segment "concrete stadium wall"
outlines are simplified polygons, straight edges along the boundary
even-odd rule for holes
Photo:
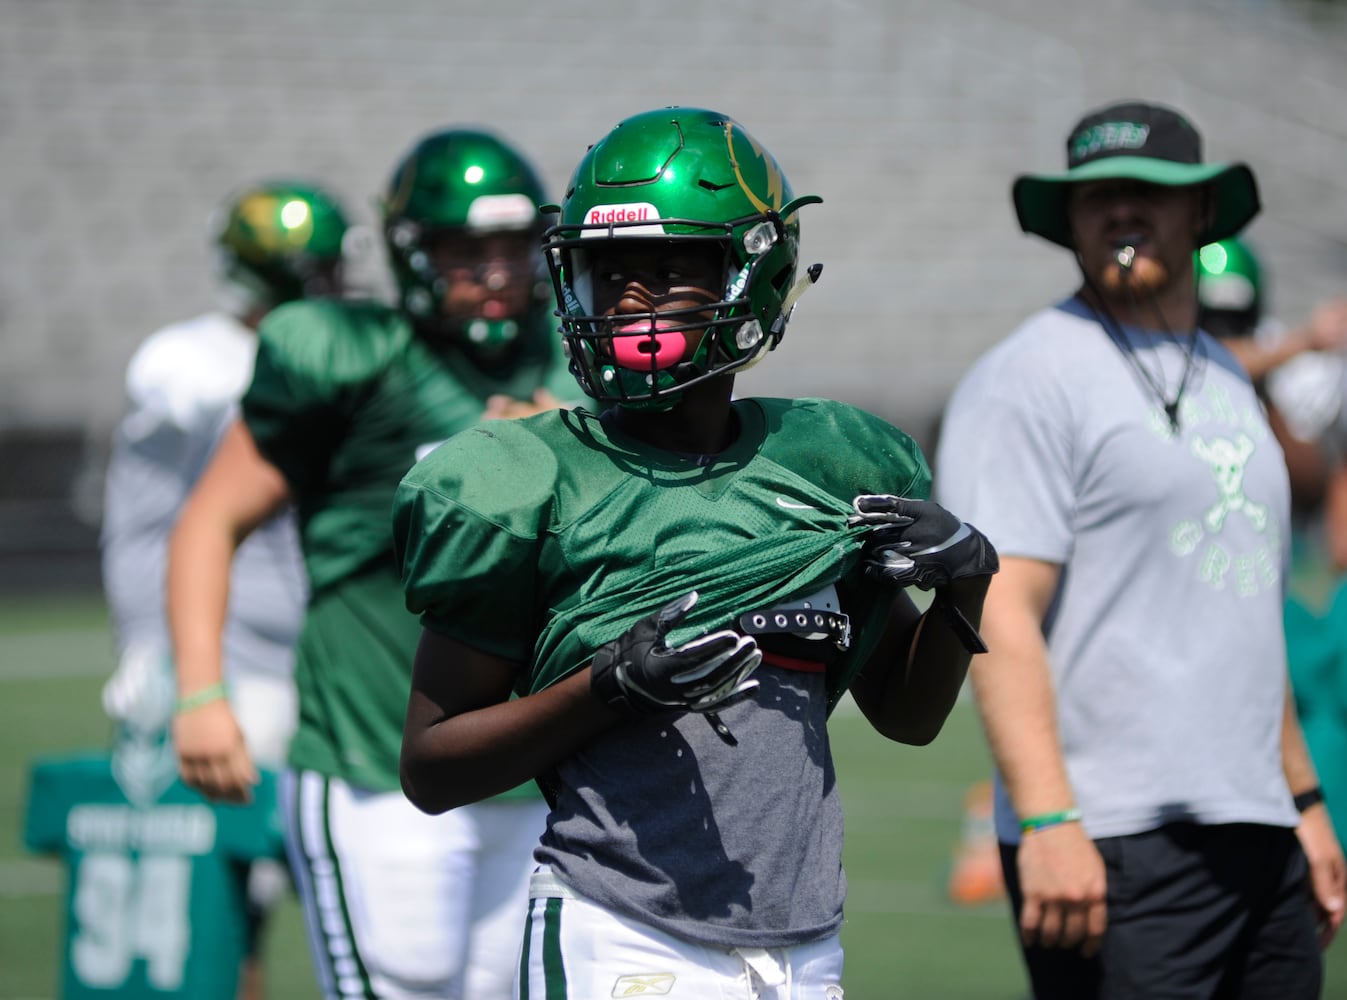
[[[1188,112],[1206,136],[1208,159],[1245,159],[1257,169],[1266,209],[1248,233],[1272,272],[1274,308],[1287,319],[1301,318],[1312,301],[1347,285],[1347,4],[1242,0],[854,0],[726,3],[721,0],[572,0],[566,3],[438,0],[0,0],[0,430],[63,429],[82,438],[86,464],[96,467],[121,403],[121,370],[137,343],[156,327],[210,307],[214,298],[203,232],[208,213],[233,186],[266,175],[311,175],[342,191],[359,220],[374,224],[373,204],[395,159],[422,133],[449,123],[489,124],[531,152],[556,191],[587,144],[628,113],[668,104],[709,106],[739,118],[783,163],[796,190],[825,198],[803,214],[804,257],[826,263],[822,281],[803,301],[781,350],[742,378],[741,392],[842,397],[879,412],[926,438],[950,387],[975,356],[1029,311],[1069,289],[1075,273],[1066,255],[1017,232],[1007,193],[1014,173],[1059,168],[1065,131],[1084,109],[1124,96],[1166,101]],[[97,489],[88,471],[78,474],[80,518],[97,520]],[[364,278],[381,282],[379,255],[365,262]]]

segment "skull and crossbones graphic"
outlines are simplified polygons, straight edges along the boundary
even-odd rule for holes
[[[1242,487],[1246,465],[1255,450],[1254,441],[1246,434],[1240,433],[1234,441],[1223,438],[1215,438],[1209,442],[1195,437],[1191,444],[1192,453],[1209,465],[1221,497],[1204,515],[1204,523],[1212,532],[1220,532],[1229,514],[1236,511],[1242,512],[1258,532],[1264,531],[1268,522],[1268,508],[1249,499],[1243,494]]]

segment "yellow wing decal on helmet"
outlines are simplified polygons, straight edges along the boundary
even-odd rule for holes
[[[239,217],[251,229],[257,244],[263,251],[278,252],[296,246],[304,246],[312,235],[314,224],[313,213],[302,199],[282,199],[269,194],[259,194],[243,199],[238,208]]]
[[[401,216],[405,211],[416,185],[419,164],[416,158],[412,157],[406,165],[400,176],[395,178],[396,186],[383,201],[381,208],[386,217]]]
[[[784,180],[779,167],[774,158],[748,133],[731,120],[727,120],[724,124],[726,143],[736,179],[741,189],[754,207],[763,212],[781,209],[784,197]],[[745,178],[736,149],[736,135],[746,143],[761,167],[762,175],[766,181],[766,191],[760,196]]]

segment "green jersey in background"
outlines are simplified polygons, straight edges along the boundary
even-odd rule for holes
[[[60,855],[67,868],[60,1000],[144,1000],[161,997],[188,1000],[234,1000],[247,938],[246,865],[253,860],[284,856],[273,775],[264,773],[250,805],[213,805],[173,777],[171,753],[166,773],[159,754],[139,757],[96,753],[47,758],[33,764],[24,833],[25,844],[35,852]]]
[[[454,347],[418,336],[403,313],[378,303],[303,301],[278,308],[262,323],[256,371],[242,402],[243,417],[261,453],[284,473],[299,511],[302,546],[313,593],[297,647],[296,672],[300,707],[298,729],[289,753],[291,766],[340,778],[355,786],[384,791],[399,789],[398,762],[412,663],[421,630],[417,618],[407,611],[392,555],[391,512],[396,485],[415,462],[451,436],[479,423],[489,396],[500,393],[528,401],[540,386],[564,400],[578,393],[541,315],[510,365],[487,372],[473,365]]]

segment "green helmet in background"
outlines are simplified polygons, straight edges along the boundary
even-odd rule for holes
[[[431,238],[446,231],[471,236],[513,232],[541,234],[542,226],[538,210],[545,196],[537,173],[518,151],[488,132],[457,127],[432,133],[420,139],[395,167],[382,206],[385,240],[402,307],[422,329],[456,338],[466,347],[491,357],[509,349],[522,332],[527,316],[486,319],[453,320],[443,312],[448,281],[434,266],[429,250]],[[541,257],[532,248],[524,265],[535,280],[540,279]]]
[[[732,118],[709,110],[673,107],[635,115],[622,121],[588,150],[568,183],[558,222],[545,232],[547,258],[572,371],[584,391],[592,397],[638,408],[666,409],[676,404],[681,390],[706,379],[746,369],[779,344],[794,301],[799,244],[798,208],[822,200],[813,196],[796,198],[775,158]],[[685,241],[719,244],[724,254],[725,289],[708,325],[705,307],[659,313],[661,333],[706,329],[693,359],[661,368],[657,351],[634,351],[630,340],[655,340],[656,320],[652,312],[649,333],[616,333],[612,321],[594,313],[589,249],[613,240],[674,243]],[[686,326],[668,326],[685,318]]]
[[[208,227],[228,308],[237,315],[268,309],[295,299],[341,294],[343,243],[350,225],[336,197],[314,184],[285,181],[266,181],[249,186],[232,195],[215,213]]]
[[[1234,237],[1202,246],[1196,253],[1197,292],[1199,307],[1199,325],[1218,336],[1250,336],[1262,317],[1262,279],[1259,261],[1248,245]]]

